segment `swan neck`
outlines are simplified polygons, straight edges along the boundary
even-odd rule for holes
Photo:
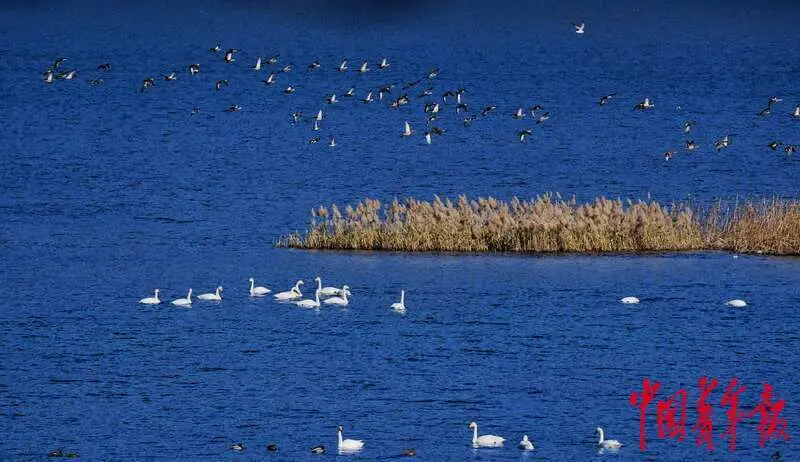
[[[254,289],[254,279],[252,278],[250,278],[250,292],[252,293]]]
[[[404,291],[405,290],[401,291],[401,304],[405,305],[404,304]],[[477,430],[476,431],[477,433]]]
[[[340,429],[338,432],[338,442],[339,446],[341,446],[343,441],[342,431]]]
[[[473,428],[473,443],[477,443],[478,439],[478,432],[477,423]]]
[[[602,428],[598,428],[600,434],[599,439],[599,440],[598,444],[602,444],[604,440],[604,432]]]

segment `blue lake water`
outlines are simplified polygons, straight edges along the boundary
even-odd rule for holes
[[[758,447],[757,417],[740,423],[734,459],[765,460],[778,449],[787,461],[799,457],[800,345],[800,260],[714,253],[628,256],[428,255],[308,252],[274,249],[277,237],[306,227],[311,208],[323,203],[461,194],[530,198],[548,190],[588,200],[600,195],[679,201],[798,195],[799,158],[766,148],[771,140],[800,144],[800,122],[789,115],[800,100],[800,36],[790,33],[800,15],[789,2],[652,6],[626,2],[599,7],[580,3],[475,5],[387,2],[384,9],[356,2],[288,4],[241,1],[128,5],[117,9],[101,3],[9,2],[0,6],[0,319],[0,460],[38,460],[57,447],[80,452],[85,460],[261,460],[267,443],[279,444],[278,460],[302,460],[320,442],[335,454],[337,424],[345,425],[345,436],[367,440],[359,459],[382,459],[412,446],[425,460],[600,459],[706,460],[709,453],[695,445],[697,380],[708,374],[721,382],[714,394],[715,459],[728,458],[722,392],[734,376],[747,386],[740,403],[746,411],[758,404],[763,382],[772,384],[793,438]],[[687,438],[682,443],[656,438],[655,402],[648,417],[648,453],[638,452],[638,412],[628,401],[645,376],[662,382],[661,399],[683,387],[690,393]],[[308,296],[318,274],[326,285],[351,285],[353,297],[347,309],[306,310],[248,296],[248,277],[275,290],[285,290],[302,277]],[[460,87],[473,114],[491,102],[499,108],[466,128],[450,103],[436,124],[448,131],[425,146],[423,102]],[[390,97],[435,67],[442,73],[408,90],[412,103],[400,109],[348,100],[340,95],[355,85],[357,100],[386,83],[397,82]],[[195,302],[191,309],[136,304],[158,286],[165,301],[212,290],[224,286],[223,303]],[[296,67],[269,88],[251,65],[275,53]],[[474,419],[482,431],[507,437],[504,449],[473,451],[468,423]],[[68,57],[63,67],[79,69],[76,80],[44,84],[41,75],[58,55]],[[544,124],[511,118],[514,109],[539,103],[551,114]],[[596,454],[596,426],[626,444],[618,454]],[[322,108],[327,115],[316,134],[306,120],[292,127],[289,114],[302,110],[305,120]],[[207,50],[214,44],[241,49],[231,65]],[[521,456],[515,445],[527,433],[536,445],[536,452]],[[768,117],[757,116],[771,95],[783,98]],[[725,134],[734,134],[730,146],[717,154],[711,146]],[[406,290],[406,315],[388,308]],[[631,108],[647,96],[657,107],[644,113]],[[587,34],[578,37],[570,24],[586,18]],[[724,306],[733,297],[748,300],[744,310]],[[372,70],[361,77],[352,71],[368,58]],[[416,135],[401,138],[404,120],[411,121]],[[685,139],[700,142],[700,152],[686,153]],[[621,305],[619,297],[638,295],[640,305]],[[525,144],[515,134],[524,127],[535,132]],[[350,59],[350,73],[334,70],[344,56]],[[155,76],[155,87],[140,92],[143,78]],[[241,455],[227,449],[240,440],[248,447]],[[687,119],[698,123],[688,137],[681,129]],[[189,77],[186,66],[198,62],[202,73]],[[334,91],[342,102],[327,106],[324,98]],[[180,73],[175,83],[160,78],[174,69]],[[379,72],[376,64],[385,55],[392,66]],[[607,106],[596,103],[606,93],[617,93]],[[318,72],[305,71],[314,59],[324,64]],[[217,93],[213,84],[222,78],[231,84]],[[662,158],[668,148],[679,152],[669,163]],[[291,96],[281,92],[290,83],[299,87]],[[435,97],[416,98],[429,85]],[[105,73],[94,69],[106,61],[113,67]],[[241,112],[223,112],[236,103]]]

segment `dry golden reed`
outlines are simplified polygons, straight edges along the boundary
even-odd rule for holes
[[[437,196],[430,202],[411,198],[382,205],[377,199],[366,199],[354,207],[348,206],[342,211],[335,205],[313,209],[309,230],[303,235],[296,233],[280,239],[278,246],[309,249],[473,252],[634,252],[712,250],[789,255],[800,255],[800,202],[775,199],[758,203],[745,203],[723,210],[720,204],[704,212],[685,204],[662,205],[655,201],[633,201],[600,197],[589,203],[580,204],[573,198],[565,201],[558,193],[539,196],[528,202],[516,198],[506,201],[490,198],[469,199],[463,195],[454,202]]]

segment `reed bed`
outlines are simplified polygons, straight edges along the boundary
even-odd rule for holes
[[[800,201],[773,199],[768,201],[739,203],[725,209],[720,202],[706,211],[687,204],[675,203],[666,206],[654,201],[611,199],[600,197],[589,203],[577,203],[576,198],[564,199],[558,194],[545,194],[527,202],[514,197],[509,201],[487,198],[468,199],[464,194],[454,202],[437,196],[430,202],[410,198],[385,204],[375,199],[365,199],[354,207],[322,206],[312,211],[310,226],[305,234],[295,233],[279,239],[278,246],[306,249],[473,252],[500,252],[607,253],[715,250],[786,255],[800,255]]]

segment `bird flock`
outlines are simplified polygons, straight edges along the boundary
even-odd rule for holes
[[[391,109],[414,107],[422,109],[420,121],[406,120],[398,130],[400,137],[409,138],[421,132],[414,130],[414,125],[423,124],[425,128],[421,131],[422,144],[431,145],[435,137],[444,135],[447,131],[438,122],[449,113],[455,113],[465,127],[471,126],[475,121],[500,112],[498,106],[492,102],[476,105],[466,102],[467,87],[436,89],[435,81],[442,71],[436,67],[402,82],[396,79],[388,79],[380,83],[363,79],[367,73],[380,74],[392,65],[388,58],[384,57],[374,62],[365,59],[353,67],[346,57],[335,63],[325,63],[315,60],[306,65],[306,79],[328,67],[345,78],[353,75],[357,82],[337,83],[325,94],[318,97],[321,108],[313,110],[310,117],[305,116],[306,112],[297,110],[288,115],[289,122],[296,126],[310,126],[311,133],[306,137],[308,145],[320,143],[328,113],[325,107],[344,104],[357,105],[381,104]],[[267,57],[254,54],[255,63],[248,68],[257,76],[267,75],[261,81],[265,87],[276,87],[287,97],[305,89],[297,82],[295,62],[284,62],[278,52]],[[160,79],[151,75],[143,78],[139,89],[141,93],[153,91],[163,83],[170,86],[185,74],[194,79],[207,66],[196,63],[183,64],[184,73],[175,68],[161,74]],[[550,111],[539,104],[517,106],[506,115],[518,121],[530,120],[539,126],[550,119]],[[43,74],[44,83],[51,84],[59,80],[77,80],[78,70],[66,68],[67,57],[57,57]],[[236,48],[223,48],[219,43],[208,51],[211,60],[219,60],[235,68],[239,62],[237,56],[241,51]],[[693,120],[686,120],[683,125],[685,151],[689,153],[696,151],[702,146],[689,135],[697,123]],[[781,149],[787,154],[796,153],[798,145],[774,139],[764,145],[774,151]],[[773,113],[782,99],[774,95],[757,115],[764,118]],[[636,111],[653,111],[657,105],[649,96],[632,106]],[[728,147],[734,134],[729,133],[715,139],[713,149],[718,152]],[[535,134],[531,126],[517,129],[516,138],[523,144]],[[214,83],[215,92],[224,92],[231,84],[228,78],[219,78]],[[611,105],[617,94],[610,93],[599,97],[598,104],[603,107]],[[114,69],[111,63],[102,63],[96,66],[96,72],[109,75]],[[575,35],[586,36],[586,21],[573,24]],[[222,110],[231,113],[243,111],[243,107],[235,102]],[[664,159],[668,161],[677,155],[678,149],[670,149],[664,153]],[[337,146],[336,134],[329,134],[327,144],[332,148]],[[800,103],[789,114],[800,122]],[[105,79],[95,77],[86,81],[92,85],[101,85]],[[195,107],[188,112],[192,115],[200,114],[200,109]]]

